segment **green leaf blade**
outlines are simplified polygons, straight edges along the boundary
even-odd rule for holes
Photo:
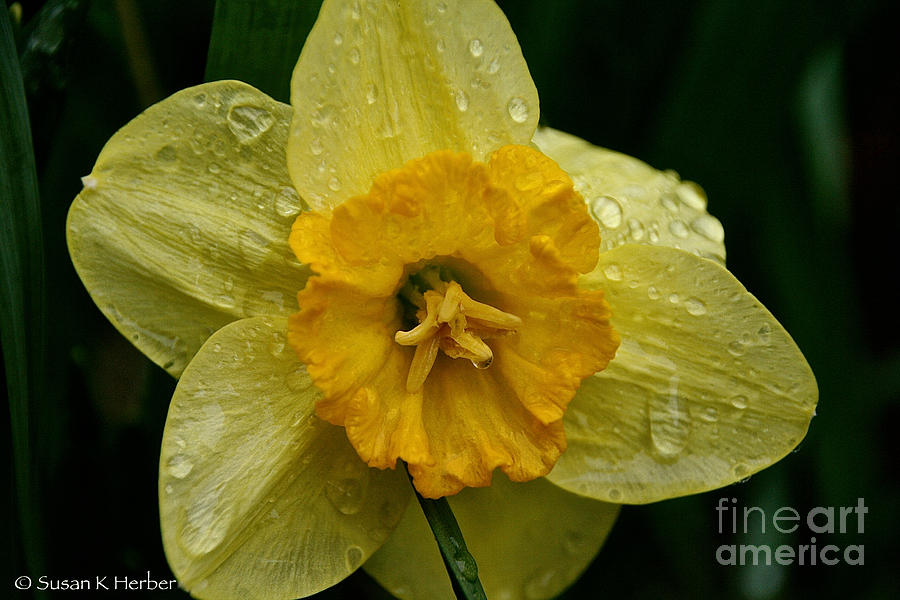
[[[19,523],[15,528],[21,535],[28,569],[35,573],[43,572],[41,547],[42,537],[39,513],[39,490],[33,442],[35,438],[34,405],[43,398],[44,367],[45,305],[42,225],[31,133],[22,76],[8,15],[3,13],[0,17],[0,78],[4,83],[0,97],[0,327],[9,404],[14,476]]]
[[[254,2],[242,0],[217,0],[205,76],[206,80],[235,79],[249,83],[279,101],[288,102],[290,94],[290,79],[304,42],[318,15],[320,5],[319,1],[297,2],[284,2],[280,0],[265,0]]]

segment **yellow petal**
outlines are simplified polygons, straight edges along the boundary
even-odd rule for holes
[[[718,220],[706,212],[706,195],[697,184],[687,181],[682,182],[674,171],[661,172],[632,157],[595,146],[570,134],[548,128],[541,128],[535,133],[534,141],[541,150],[559,164],[573,179],[576,190],[582,194],[601,230],[601,252],[628,243],[657,245],[683,249],[725,264],[724,230]]]
[[[374,176],[439,149],[466,151],[482,162],[491,151],[505,144],[529,142],[538,121],[538,97],[515,36],[500,9],[490,0],[466,0],[444,3],[326,0],[293,73],[291,102],[295,110],[289,145],[289,172],[299,192],[315,208],[334,206],[347,198],[368,192]]]
[[[337,583],[356,569],[385,540],[401,516],[410,494],[405,474],[367,468],[349,444],[343,430],[314,417],[313,405],[320,395],[285,342],[286,320],[258,318],[239,320],[216,332],[201,349],[181,377],[171,404],[162,443],[159,485],[161,523],[166,556],[181,585],[197,598],[291,598],[308,595]]]
[[[781,325],[729,272],[716,263],[676,249],[629,244],[601,254],[597,270],[581,278],[582,287],[603,289],[612,308],[612,322],[623,341],[607,370],[585,380],[569,407],[564,420],[569,447],[548,478],[566,489],[600,499],[625,503],[643,503],[710,490],[745,478],[782,458],[803,439],[814,412],[818,394],[815,379],[801,352]]]
[[[289,180],[284,162],[290,108],[241,82],[216,82],[183,90],[153,106],[122,128],[106,144],[91,174],[83,179],[85,187],[70,207],[67,226],[68,245],[76,270],[99,308],[127,338],[156,363],[177,376],[210,333],[243,316],[289,314],[294,307],[294,294],[304,283],[309,272],[298,264],[287,244],[291,224],[302,205]]]
[[[478,573],[488,598],[539,600],[555,596],[576,580],[599,550],[618,513],[618,505],[603,503],[568,493],[542,479],[522,484],[512,483],[503,476],[497,476],[490,488],[468,489],[449,499],[467,544],[478,564]],[[454,597],[432,534],[417,502],[411,502],[398,527],[383,547],[365,564],[364,569],[389,591],[401,599],[450,600]]]

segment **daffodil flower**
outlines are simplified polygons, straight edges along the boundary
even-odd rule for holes
[[[103,313],[146,355],[180,380],[171,403],[161,449],[159,492],[164,549],[181,584],[198,598],[286,598],[309,595],[336,583],[361,566],[398,597],[447,598],[451,591],[421,512],[413,505],[402,459],[422,496],[449,496],[490,596],[547,598],[573,582],[598,551],[622,503],[638,504],[709,490],[744,478],[788,454],[805,434],[817,400],[816,382],[796,345],[768,311],[724,268],[723,231],[697,185],[556,130],[538,128],[538,97],[515,37],[500,10],[489,0],[390,2],[326,0],[293,73],[290,107],[239,81],[214,82],[181,91],[145,111],[110,139],[69,212],[68,242],[77,271]]]

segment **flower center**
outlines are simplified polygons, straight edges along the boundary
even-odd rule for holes
[[[415,308],[415,317],[419,324],[407,331],[396,331],[395,342],[405,346],[417,346],[406,381],[407,392],[414,393],[421,389],[434,364],[439,350],[451,358],[467,358],[478,369],[487,369],[493,361],[493,353],[484,340],[515,332],[522,322],[519,317],[472,299],[451,276],[442,278],[441,268],[431,266],[426,268],[411,276],[400,291],[400,296]]]

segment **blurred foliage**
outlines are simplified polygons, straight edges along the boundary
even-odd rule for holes
[[[900,415],[900,320],[890,282],[900,273],[900,212],[890,179],[898,161],[900,78],[881,63],[897,51],[896,2],[782,1],[733,2],[697,0],[680,3],[576,0],[500,2],[517,34],[541,96],[543,122],[700,182],[710,197],[710,209],[725,225],[730,270],[776,314],[800,345],[818,377],[821,400],[809,434],[796,453],[748,481],[722,490],[642,507],[626,507],[599,557],[564,597],[690,598],[703,596],[745,598],[896,598],[900,491],[894,440]],[[174,381],[135,351],[98,312],[74,273],[66,251],[64,227],[67,209],[107,138],[147,105],[209,76],[245,78],[280,99],[286,99],[285,60],[261,60],[263,45],[213,27],[214,1],[52,0],[22,4],[21,21],[13,24],[29,107],[41,202],[42,240],[36,241],[45,256],[48,304],[42,317],[49,327],[44,387],[32,413],[34,479],[42,494],[24,506],[11,494],[12,572],[27,573],[24,548],[37,548],[47,573],[57,576],[139,575],[170,576],[160,543],[156,497],[157,453]],[[714,560],[719,544],[807,544],[806,535],[725,535],[717,533],[717,498],[735,497],[739,506],[793,506],[803,513],[816,506],[851,506],[864,497],[868,510],[865,533],[819,536],[817,544],[865,544],[865,566],[724,567]],[[382,590],[361,572],[321,597],[384,597]],[[215,44],[231,43],[244,64],[205,62],[211,38]],[[21,525],[18,509],[43,520],[43,535]],[[297,28],[304,28],[316,9],[307,2],[297,12]]]

